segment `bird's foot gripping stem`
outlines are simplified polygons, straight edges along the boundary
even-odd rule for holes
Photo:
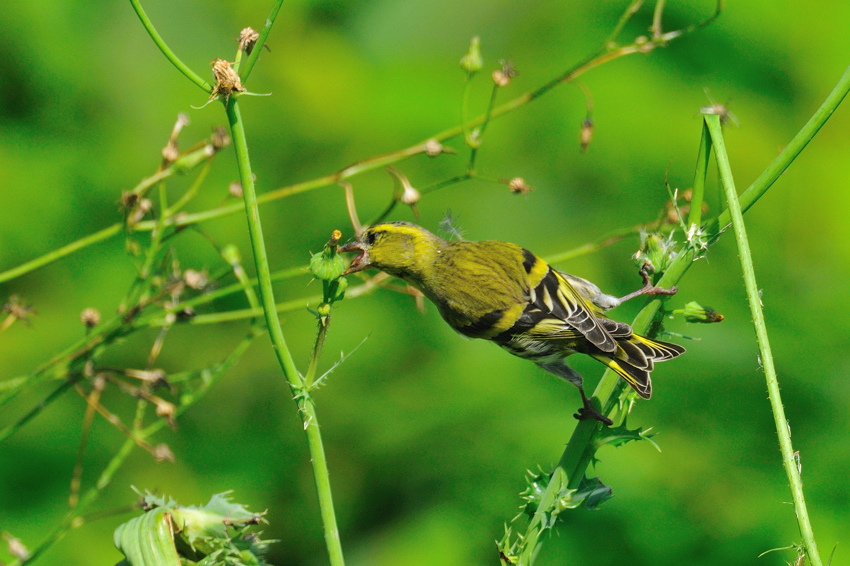
[[[630,293],[619,299],[619,304],[636,297],[644,295],[675,295],[679,289],[675,286],[668,288],[658,287],[653,285],[649,273],[649,263],[645,262],[639,271],[644,281],[644,285],[642,288]]]
[[[577,420],[582,420],[593,419],[606,425],[609,426],[613,425],[613,421],[604,415],[591,404],[582,387],[580,385],[579,389],[583,403],[583,407],[578,409],[578,412],[573,415]]]

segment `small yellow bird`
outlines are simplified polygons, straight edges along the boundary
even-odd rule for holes
[[[441,315],[451,327],[465,336],[490,340],[514,355],[532,361],[545,370],[574,384],[581,393],[583,406],[574,417],[579,419],[594,418],[610,426],[611,421],[591,405],[583,389],[583,377],[565,363],[565,358],[574,353],[586,354],[609,367],[629,383],[643,399],[651,397],[650,375],[654,362],[670,360],[686,352],[681,346],[636,335],[628,324],[609,319],[604,312],[635,296],[651,294],[673,294],[677,290],[654,287],[643,269],[644,287],[619,299],[603,293],[591,282],[556,270],[531,252],[515,244],[498,241],[447,241],[416,225],[405,222],[391,222],[370,226],[359,239],[338,248],[342,252],[359,252],[345,273],[352,273],[373,267],[399,278],[418,289],[436,305]]]

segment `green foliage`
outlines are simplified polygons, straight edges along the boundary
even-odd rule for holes
[[[241,504],[233,503],[227,493],[214,494],[209,503],[203,506],[181,506],[169,498],[147,494],[144,498],[145,513],[121,525],[116,529],[114,536],[115,545],[125,556],[125,563],[131,566],[178,566],[182,564],[202,566],[266,566],[264,557],[270,544],[275,541],[264,540],[251,529],[262,521],[262,514],[251,513]]]

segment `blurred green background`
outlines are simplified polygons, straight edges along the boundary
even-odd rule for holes
[[[813,113],[850,62],[850,4],[792,2],[731,2],[715,25],[646,55],[633,55],[592,71],[581,78],[594,97],[595,137],[586,155],[579,152],[579,127],[585,113],[580,89],[568,84],[491,124],[479,157],[479,171],[493,177],[523,176],[536,190],[524,199],[501,185],[472,181],[428,195],[420,204],[421,224],[433,230],[449,208],[469,239],[504,239],[546,255],[571,249],[619,228],[652,221],[668,198],[663,183],[667,167],[671,185],[686,188],[692,181],[706,88],[737,115],[741,126],[726,128],[727,143],[738,188],[744,190]],[[370,336],[316,396],[346,557],[350,565],[497,564],[494,542],[517,511],[526,469],[556,462],[575,425],[576,389],[484,342],[461,340],[430,305],[421,315],[409,297],[380,290],[336,307],[322,367]],[[260,192],[330,173],[358,159],[406,147],[459,122],[463,75],[457,64],[472,35],[481,35],[486,66],[471,92],[474,114],[484,110],[497,60],[511,58],[521,73],[500,95],[501,102],[537,87],[599,48],[627,2],[395,1],[296,0],[285,3],[248,88],[269,98],[244,98],[241,106]],[[629,424],[654,428],[661,454],[647,442],[602,450],[596,472],[616,496],[598,511],[572,510],[557,535],[545,542],[538,564],[783,564],[794,559],[793,551],[756,556],[799,539],[731,233],[685,276],[672,308],[694,299],[727,315],[722,325],[696,326],[669,320],[668,330],[692,336],[686,356],[656,369],[653,400],[638,403]],[[218,103],[195,111],[207,98],[160,55],[127,2],[38,1],[5,3],[0,20],[0,270],[7,269],[117,221],[119,194],[155,171],[176,114],[188,111],[193,124],[180,136],[184,148],[227,121]],[[815,531],[824,559],[839,540],[835,564],[848,563],[850,426],[846,320],[850,317],[850,190],[850,109],[842,107],[768,194],[746,216],[779,376]],[[213,492],[228,490],[254,510],[269,509],[267,536],[280,540],[269,559],[273,564],[313,565],[327,562],[305,437],[265,335],[203,401],[155,440],[171,445],[178,462],[158,464],[137,450],[95,507],[107,510],[133,501],[132,485],[172,495],[182,503],[205,503]],[[135,274],[119,237],[0,286],[0,303],[17,292],[39,311],[31,327],[19,323],[0,335],[0,379],[26,373],[83,334],[78,313],[88,306],[112,314]],[[0,447],[0,526],[34,548],[63,517],[85,403],[72,392]],[[241,27],[262,27],[269,1],[148,0],[143,4],[164,38],[188,65],[207,78],[212,58],[232,59]],[[341,189],[333,185],[261,207],[273,270],[304,264],[336,227],[351,235]],[[245,335],[247,322],[173,329],[157,365],[172,373],[218,361]],[[637,285],[634,238],[559,266],[617,295]],[[119,560],[110,533],[126,516],[101,520],[69,534],[40,560],[43,565],[113,564]],[[460,156],[409,159],[398,166],[419,188],[462,172],[468,154],[456,138]],[[361,218],[371,218],[389,202],[392,182],[384,171],[353,178]],[[237,174],[232,148],[218,156],[194,211],[218,205]],[[88,487],[122,441],[121,434],[97,418],[83,478]],[[298,363],[305,368],[315,324],[306,309],[284,315],[284,331]],[[221,261],[200,237],[178,238],[176,250],[183,267],[218,269]],[[667,30],[697,21],[713,12],[712,1],[669,0],[664,22]],[[203,226],[221,243],[235,243],[251,265],[244,216],[234,215]],[[147,332],[111,349],[110,364],[141,367],[156,333]],[[305,276],[276,287],[279,302],[315,294],[319,288]],[[624,41],[647,31],[653,6],[645,6],[623,32]],[[575,360],[592,388],[602,371],[596,362]],[[29,394],[0,424],[45,394],[41,388]],[[640,307],[638,300],[611,313],[629,321]],[[215,303],[217,311],[245,307],[241,297]],[[114,392],[104,401],[120,413],[128,403]],[[716,212],[719,197],[713,180],[707,198]],[[410,209],[398,209],[393,219],[413,220]],[[187,181],[169,184],[175,199]]]

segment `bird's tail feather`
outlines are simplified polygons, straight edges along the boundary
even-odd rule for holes
[[[650,375],[654,362],[666,361],[677,357],[685,352],[684,348],[678,345],[651,339],[635,334],[628,338],[617,340],[619,347],[617,352],[611,353],[601,352],[590,354],[598,361],[610,368],[626,381],[642,398],[647,399],[651,398],[652,388]]]
[[[596,360],[602,363],[618,374],[621,377],[644,399],[650,399],[652,390],[650,375],[649,371],[636,367],[627,361],[621,359],[617,359],[605,354],[591,354]]]

